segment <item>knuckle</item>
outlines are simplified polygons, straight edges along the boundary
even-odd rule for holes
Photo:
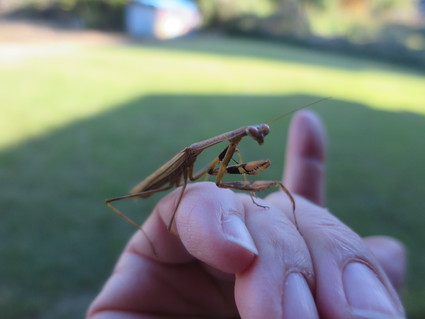
[[[361,237],[350,228],[337,219],[337,218],[329,213],[328,213],[316,218],[309,224],[307,233],[309,233],[308,237],[310,242],[314,241],[328,251],[332,252],[342,258],[347,258],[351,257],[355,258],[359,256],[368,255],[366,247]]]

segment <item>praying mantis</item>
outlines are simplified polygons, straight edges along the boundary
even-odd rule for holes
[[[294,198],[289,190],[279,181],[248,181],[245,175],[256,175],[262,172],[272,164],[269,160],[259,160],[243,163],[237,146],[243,138],[247,136],[251,138],[260,145],[264,144],[264,140],[271,130],[268,123],[245,126],[190,145],[182,150],[158,169],[130,190],[130,194],[105,200],[105,204],[116,213],[138,229],[143,230],[138,224],[114,207],[111,203],[117,201],[132,198],[146,198],[154,194],[168,190],[172,188],[182,186],[174,209],[167,227],[170,231],[178,209],[183,198],[188,181],[195,181],[206,175],[215,176],[216,187],[246,191],[250,193],[253,203],[259,207],[268,208],[255,202],[253,194],[274,187],[280,187],[288,197],[292,204],[292,212],[295,225],[298,229],[298,224],[295,212],[296,206]],[[194,174],[194,166],[199,155],[205,150],[217,144],[226,141],[229,143],[221,153],[205,168]],[[244,176],[245,181],[235,181],[223,182],[223,178],[225,174],[239,174]],[[330,97],[321,99],[286,113],[273,120],[273,122],[289,115],[299,110],[320,102]],[[239,156],[240,162],[235,165],[229,165],[235,153]]]

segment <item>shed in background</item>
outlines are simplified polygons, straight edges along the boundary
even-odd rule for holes
[[[127,33],[132,37],[143,38],[168,39],[184,35],[196,29],[200,26],[202,21],[200,12],[196,2],[189,0],[132,0],[127,4],[125,12],[125,25]]]

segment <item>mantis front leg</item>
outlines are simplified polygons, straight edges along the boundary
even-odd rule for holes
[[[242,174],[255,175],[260,173],[269,167],[271,164],[269,160],[259,160],[245,163],[241,163],[237,165],[228,166],[229,162],[236,150],[236,147],[239,141],[230,144],[223,159],[219,168],[207,172],[211,175],[217,175],[216,181],[216,185],[221,188],[235,189],[250,192],[250,194],[265,190],[274,187],[279,187],[286,193],[292,204],[292,211],[295,225],[298,229],[298,224],[295,212],[296,206],[294,198],[287,188],[279,181],[248,181],[222,182],[223,174]],[[253,202],[260,207],[265,207],[256,203],[251,195]]]
[[[196,180],[206,174],[212,175],[216,176],[216,185],[221,188],[226,188],[246,191],[250,193],[253,203],[260,207],[267,208],[255,202],[252,194],[274,187],[280,187],[286,194],[292,203],[294,222],[298,229],[298,225],[295,210],[296,207],[294,198],[287,188],[280,181],[247,181],[223,182],[222,181],[224,175],[227,174],[255,175],[261,173],[271,165],[270,160],[260,160],[244,163],[240,163],[236,165],[228,165],[235,152],[237,152],[241,161],[237,146],[240,142],[240,138],[233,140],[219,155],[219,156],[212,161],[208,167],[193,175],[193,166],[189,167],[188,172],[185,172],[183,189],[180,195],[170,223],[169,222],[168,228],[170,229],[178,207],[182,198],[188,178],[192,181]]]

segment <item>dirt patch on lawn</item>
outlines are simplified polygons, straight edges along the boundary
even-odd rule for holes
[[[26,58],[38,56],[47,56],[71,53],[86,48],[98,46],[107,46],[120,44],[129,42],[129,38],[122,34],[88,30],[73,30],[60,28],[50,24],[34,21],[3,21],[0,21],[0,63],[5,64],[20,61]]]
[[[117,33],[112,33],[89,30],[78,30],[62,29],[53,25],[45,23],[33,21],[9,21],[0,21],[0,45],[11,44],[33,44],[54,43],[58,44],[63,43],[78,45],[100,45],[124,42],[128,40],[124,35]]]

